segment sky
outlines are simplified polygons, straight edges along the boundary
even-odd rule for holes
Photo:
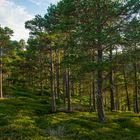
[[[25,29],[24,24],[27,20],[30,20],[35,17],[34,16],[38,14],[43,15],[47,12],[47,7],[51,4],[55,4],[60,0],[0,0],[0,7],[1,5],[0,12],[0,25],[3,27],[7,26],[13,30],[14,32],[14,34],[12,38],[13,40],[17,40],[19,41],[21,39],[27,40],[27,39],[29,36],[29,31]]]

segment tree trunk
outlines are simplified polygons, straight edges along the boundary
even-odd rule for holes
[[[92,107],[92,81],[89,87],[89,106]]]
[[[109,75],[110,89],[110,105],[111,111],[114,111],[115,110],[114,97],[114,89],[113,78],[112,65],[113,64],[110,64],[110,71]],[[110,59],[110,63],[112,63],[111,60],[112,62],[112,48],[110,45],[110,57],[109,55]]]
[[[56,71],[56,75],[57,87],[57,96],[59,100],[60,98],[60,71],[59,66],[60,60],[59,55],[59,51],[57,49],[56,53],[57,61]]]
[[[74,96],[74,91],[75,93],[74,88],[74,81],[72,79],[71,84],[71,95]]]
[[[0,98],[3,98],[3,77],[2,64],[2,46],[0,49]]]
[[[93,72],[93,79],[92,84],[92,88],[93,100],[93,110],[95,113],[96,109],[96,103],[95,90],[95,85],[94,78],[95,74]]]
[[[92,99],[93,103],[93,110],[95,113],[96,109],[96,100],[95,93],[96,95],[95,90],[95,71],[93,71],[92,74],[92,95],[93,101]],[[93,64],[95,61],[95,51],[93,46],[92,51],[92,57],[91,57]]]
[[[68,101],[68,112],[72,111],[71,110],[70,97],[70,87],[69,74],[69,69],[67,70],[66,81],[66,93]]]
[[[81,90],[81,83],[79,81],[79,95],[80,101],[79,99],[81,105],[81,99],[82,101],[81,97],[82,99]]]
[[[103,81],[102,76],[102,70],[101,66],[100,66],[97,71],[97,108],[99,120],[102,122],[104,122],[105,118],[104,112],[103,109],[103,104],[102,89],[102,79]],[[102,51],[101,46],[99,46],[98,53],[98,64],[100,65],[102,61]]]
[[[139,113],[138,100],[138,84],[137,73],[137,69],[136,56],[136,44],[134,50],[135,48],[134,52],[135,51],[134,57],[134,61],[133,65],[134,69],[134,90],[135,88],[134,93],[134,101],[135,99],[134,104],[135,104],[134,107],[135,105],[134,110],[136,113]]]
[[[3,83],[2,66],[1,66],[1,68],[0,68],[1,70],[0,70],[0,98],[3,98],[3,86],[2,85],[4,85],[2,84]],[[2,64],[1,64],[2,65]]]
[[[52,101],[52,112],[55,112],[56,110],[55,96],[54,90],[54,86],[53,73],[54,73],[53,70],[53,58],[52,53],[52,49],[50,46],[50,69],[51,67],[50,74],[50,83],[51,87]]]
[[[125,72],[125,68],[123,68],[123,72],[124,80],[126,95],[127,103],[128,111],[131,111],[130,102],[128,91],[127,83],[128,85]]]
[[[120,110],[120,102],[119,93],[118,91],[119,89],[116,81],[115,86],[116,99],[115,106],[116,110]],[[118,57],[118,50],[119,49],[115,48],[116,53],[115,56]],[[118,66],[118,62],[117,61],[116,66]]]
[[[63,76],[63,110],[66,111],[66,71],[64,69]]]
[[[138,100],[138,91],[137,82],[138,84],[137,77],[137,70],[136,63],[132,64],[134,65],[134,87],[135,91],[134,89],[135,93],[134,94],[135,98],[134,96],[135,101],[134,105],[135,103],[134,111],[137,113],[139,113]]]
[[[41,83],[41,96],[43,96],[44,92],[44,86],[43,81],[39,82]]]
[[[118,85],[115,86],[116,94],[116,109],[119,110],[120,110],[120,100],[118,90]]]
[[[103,104],[102,89],[102,82],[103,80],[102,75],[102,71],[103,67],[102,66],[103,58],[103,54],[102,43],[101,45],[102,41],[101,35],[102,33],[102,29],[103,27],[101,21],[101,9],[100,11],[101,5],[100,6],[101,2],[102,1],[97,1],[97,10],[96,14],[97,22],[97,49],[98,47],[97,51],[98,55],[97,53],[97,61],[99,68],[98,66],[97,73],[97,107],[98,115],[100,122],[104,122],[105,121],[105,117],[103,109]]]

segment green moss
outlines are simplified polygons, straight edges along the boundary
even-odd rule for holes
[[[48,95],[41,96],[35,92],[35,94],[29,91],[25,92],[25,90],[19,90],[15,89],[9,89],[15,94],[10,94],[16,98],[4,99],[0,99],[0,139],[5,140],[9,139],[12,140],[18,139],[16,140],[132,140],[140,140],[140,115],[130,112],[120,112],[106,113],[106,122],[102,123],[99,123],[97,113],[89,112],[74,112],[68,113],[58,112],[53,114],[49,114],[51,107],[51,97]],[[86,98],[85,100],[84,102],[86,102]],[[74,102],[76,103],[76,99]]]

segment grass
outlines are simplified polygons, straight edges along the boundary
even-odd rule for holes
[[[33,94],[29,91],[27,92],[23,90],[18,89],[14,89],[12,95],[16,98],[6,99],[0,99],[0,140],[140,140],[140,114],[135,114],[131,112],[120,112],[106,113],[106,123],[100,123],[97,117],[97,113],[89,112],[78,112],[67,113],[59,112],[52,114],[50,112],[50,97],[47,92],[45,96],[40,96],[37,92]]]

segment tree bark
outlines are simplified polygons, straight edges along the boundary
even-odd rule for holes
[[[57,49],[56,54],[57,59],[56,70],[56,78],[57,84],[57,88],[56,92],[57,90],[57,96],[59,100],[60,98],[60,71],[59,66],[60,60],[59,56],[60,58],[59,53],[59,51]]]
[[[110,57],[109,55],[110,59],[110,71],[109,75],[110,89],[110,105],[111,111],[114,111],[115,110],[114,97],[114,89],[113,78],[112,65],[112,61],[111,63],[112,59],[112,48],[110,45]]]
[[[134,69],[134,87],[135,91],[134,89],[135,94],[134,92],[134,98],[135,102],[133,103],[135,104],[134,107],[135,105],[134,110],[136,113],[139,113],[138,98],[138,82],[137,73],[137,69],[136,56],[136,43],[135,46],[134,50],[135,52],[134,57],[134,61],[133,65]]]
[[[94,77],[95,75],[93,71],[93,75],[92,88],[93,100],[93,110],[95,113],[96,109],[96,103],[95,90],[95,86]]]
[[[89,106],[92,107],[92,81],[89,87]]]
[[[52,101],[52,112],[55,112],[56,110],[55,96],[54,90],[54,86],[53,73],[54,73],[53,70],[53,58],[52,53],[52,49],[50,46],[50,69],[51,67],[50,74],[50,83],[51,87]]]
[[[66,93],[68,101],[68,112],[72,111],[71,110],[71,104],[70,101],[71,103],[70,94],[70,86],[69,73],[69,69],[67,69],[66,82]]]
[[[135,106],[134,111],[137,113],[139,113],[138,100],[138,91],[137,82],[138,84],[137,77],[137,70],[136,63],[132,64],[134,65],[134,87],[135,91],[134,89],[135,92],[134,97],[135,95],[134,100],[135,98],[135,104],[134,102]]]
[[[64,69],[63,76],[63,110],[66,111],[66,71]]]
[[[1,45],[0,52],[0,98],[3,98],[3,77],[2,64],[2,47]]]
[[[99,120],[100,122],[104,122],[105,121],[105,117],[103,109],[103,104],[102,89],[102,83],[103,79],[102,76],[102,72],[103,66],[102,68],[103,56],[102,41],[101,34],[102,36],[102,29],[103,29],[101,21],[101,11],[100,13],[101,9],[100,11],[101,5],[101,1],[99,1],[101,0],[97,1],[97,6],[96,4],[97,8],[96,16],[97,20],[97,30],[96,28],[97,34],[97,58],[98,66],[99,66],[97,70],[97,108]]]
[[[102,74],[102,69],[99,65],[99,67],[97,71],[97,106],[98,116],[100,121],[103,122],[105,121],[105,117],[103,109],[103,104],[102,89],[102,79],[103,81]],[[99,46],[98,53],[98,64],[100,65],[102,61],[102,51],[101,46]]]
[[[81,97],[82,99],[81,90],[81,82],[79,82],[79,92],[78,90],[79,94],[80,101],[79,99],[80,103],[80,105],[82,100]]]
[[[75,93],[74,88],[74,81],[72,79],[71,84],[71,95],[74,96],[74,91]]]
[[[128,111],[131,111],[130,102],[128,91],[127,83],[128,85],[126,77],[125,69],[123,67],[123,71],[124,81],[126,94],[127,104]]]

